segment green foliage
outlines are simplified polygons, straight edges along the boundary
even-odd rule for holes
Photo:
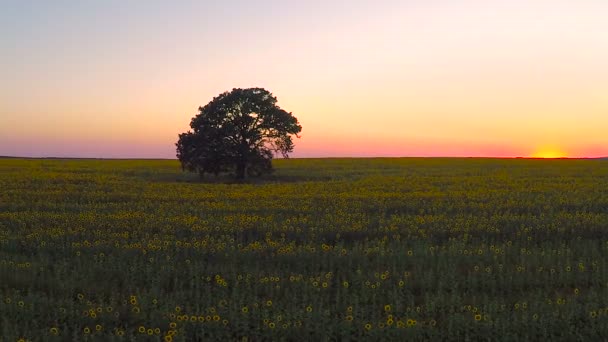
[[[272,171],[271,161],[274,153],[281,153],[286,159],[294,147],[291,135],[299,134],[301,127],[294,116],[277,106],[277,98],[263,88],[251,88],[249,89],[234,89],[230,92],[226,92],[216,97],[207,105],[199,108],[199,114],[193,118],[190,125],[193,130],[179,135],[177,146],[177,156],[184,169],[198,173],[202,176],[206,173],[216,174],[233,171],[237,178],[243,178],[247,175],[258,176]]]
[[[275,161],[278,172],[258,184],[192,183],[176,161],[4,160],[0,160],[0,340],[145,340],[310,340],[331,338],[337,340],[603,340],[608,333],[608,161],[574,160],[408,159],[295,159]]]

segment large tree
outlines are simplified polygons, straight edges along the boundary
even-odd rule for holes
[[[199,113],[191,121],[190,126],[193,130],[180,134],[177,144],[177,156],[184,170],[197,172],[202,176],[206,173],[234,172],[235,176],[240,179],[250,176],[258,176],[272,171],[271,161],[275,153],[279,153],[286,159],[294,147],[292,135],[296,136],[302,129],[297,120],[293,115],[277,106],[277,98],[263,88],[235,89],[230,92],[224,92],[203,107],[199,107]]]

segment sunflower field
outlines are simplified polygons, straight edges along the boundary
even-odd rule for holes
[[[542,340],[595,341],[608,339],[608,160],[474,159],[434,158],[320,159],[275,160],[275,174],[243,183],[212,177],[200,181],[197,175],[182,173],[177,160],[77,160],[0,158],[0,341],[118,341],[415,340]]]

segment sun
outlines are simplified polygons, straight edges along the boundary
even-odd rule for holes
[[[558,158],[567,158],[567,153],[560,149],[555,147],[545,147],[541,148],[539,148],[536,152],[532,154],[531,158],[541,158],[545,159]]]

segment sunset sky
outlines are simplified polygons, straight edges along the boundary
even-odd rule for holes
[[[174,158],[177,135],[186,130],[198,107],[220,93],[235,87],[263,87],[274,93],[283,109],[293,112],[304,128],[297,142],[293,157],[358,156],[487,156],[592,157],[608,155],[608,0],[477,0],[334,1],[330,0],[118,1],[49,1],[3,0],[0,12],[0,155],[34,156]]]

